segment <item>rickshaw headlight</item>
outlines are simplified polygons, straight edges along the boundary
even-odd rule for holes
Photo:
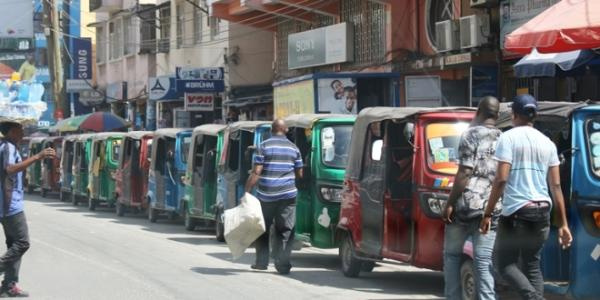
[[[440,218],[443,210],[446,204],[447,198],[448,200],[448,195],[444,194],[434,193],[425,193],[421,195],[421,206],[425,215],[431,218]]]
[[[322,186],[320,189],[321,198],[326,201],[333,202],[341,202],[342,200],[342,189],[337,187],[328,187]]]
[[[595,223],[596,227],[599,228],[600,228],[600,211],[595,211],[593,212],[593,216]]]

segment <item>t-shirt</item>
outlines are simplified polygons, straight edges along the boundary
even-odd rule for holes
[[[264,166],[258,182],[257,193],[257,198],[262,201],[268,202],[281,200],[294,199],[297,195],[297,189],[295,183],[295,169],[302,168],[303,164],[300,152],[298,148],[284,136],[274,136],[260,143],[253,162]]]
[[[492,128],[484,126],[473,126],[466,130],[462,136],[459,145],[459,164],[466,167],[472,168],[472,175],[469,179],[464,191],[456,206],[456,213],[459,219],[470,219],[482,216],[490,195],[492,184],[495,177],[497,166],[497,162],[493,159],[498,139],[502,132],[496,128]],[[499,201],[494,212],[498,215],[501,209],[501,204]]]
[[[21,66],[19,70],[20,76],[21,76],[21,80],[26,81],[30,80],[31,79],[35,76],[36,70],[35,66],[27,61],[25,61]]]
[[[547,201],[551,206],[552,202],[548,190],[547,177],[549,168],[560,164],[557,153],[556,145],[547,137],[531,126],[520,126],[507,131],[502,134],[498,142],[495,157],[496,160],[512,164],[508,180],[503,197],[503,206],[502,215],[507,216],[511,215],[524,206],[530,201]]]
[[[15,215],[23,211],[24,207],[23,202],[23,193],[22,172],[19,172],[6,179],[9,181],[9,186],[12,186],[12,199],[9,200],[10,204],[8,212],[5,216],[10,216]],[[2,140],[0,143],[0,157],[2,157],[1,166],[4,170],[10,165],[12,165],[21,162],[22,159],[15,145],[7,141]],[[0,218],[5,215],[4,208],[4,192],[3,190],[7,185],[3,183],[0,186]]]

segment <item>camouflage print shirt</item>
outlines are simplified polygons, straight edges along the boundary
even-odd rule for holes
[[[459,220],[468,220],[481,217],[487,204],[490,194],[497,167],[497,162],[494,157],[497,142],[502,132],[496,128],[478,125],[471,127],[464,132],[461,138],[459,146],[459,164],[466,167],[472,168],[472,174],[468,182],[462,195],[458,200],[456,207],[456,215]],[[493,214],[496,216],[501,212],[501,204],[499,200]]]

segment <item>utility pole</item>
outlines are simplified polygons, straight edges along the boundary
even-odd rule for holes
[[[60,42],[61,29],[60,28],[58,7],[55,0],[42,0],[43,4],[45,31],[47,42],[47,50],[49,71],[53,89],[53,95],[55,106],[54,117],[59,120],[64,118],[64,113],[69,107],[65,101],[64,84],[64,74],[61,51],[62,49]]]

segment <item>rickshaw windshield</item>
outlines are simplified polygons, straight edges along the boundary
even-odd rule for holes
[[[596,176],[600,177],[600,116],[596,116],[589,119],[586,126],[586,137],[588,144],[588,148],[590,160],[591,168],[593,172]]]
[[[182,143],[181,152],[181,156],[183,163],[187,163],[188,155],[187,155],[191,144],[191,140],[192,140],[191,136],[187,136],[183,138]]]
[[[111,160],[116,163],[117,161],[118,163],[121,153],[120,154],[121,146],[122,141],[118,139],[113,139],[111,142],[111,151],[112,155]]]
[[[428,145],[428,165],[433,171],[454,176],[458,170],[458,148],[461,135],[468,127],[468,123],[459,122],[453,123],[448,122],[444,123],[430,123],[426,128],[426,138]]]
[[[325,127],[321,131],[321,154],[323,165],[334,168],[345,169],[348,163],[348,157],[353,126],[348,124],[349,125],[340,125]]]

